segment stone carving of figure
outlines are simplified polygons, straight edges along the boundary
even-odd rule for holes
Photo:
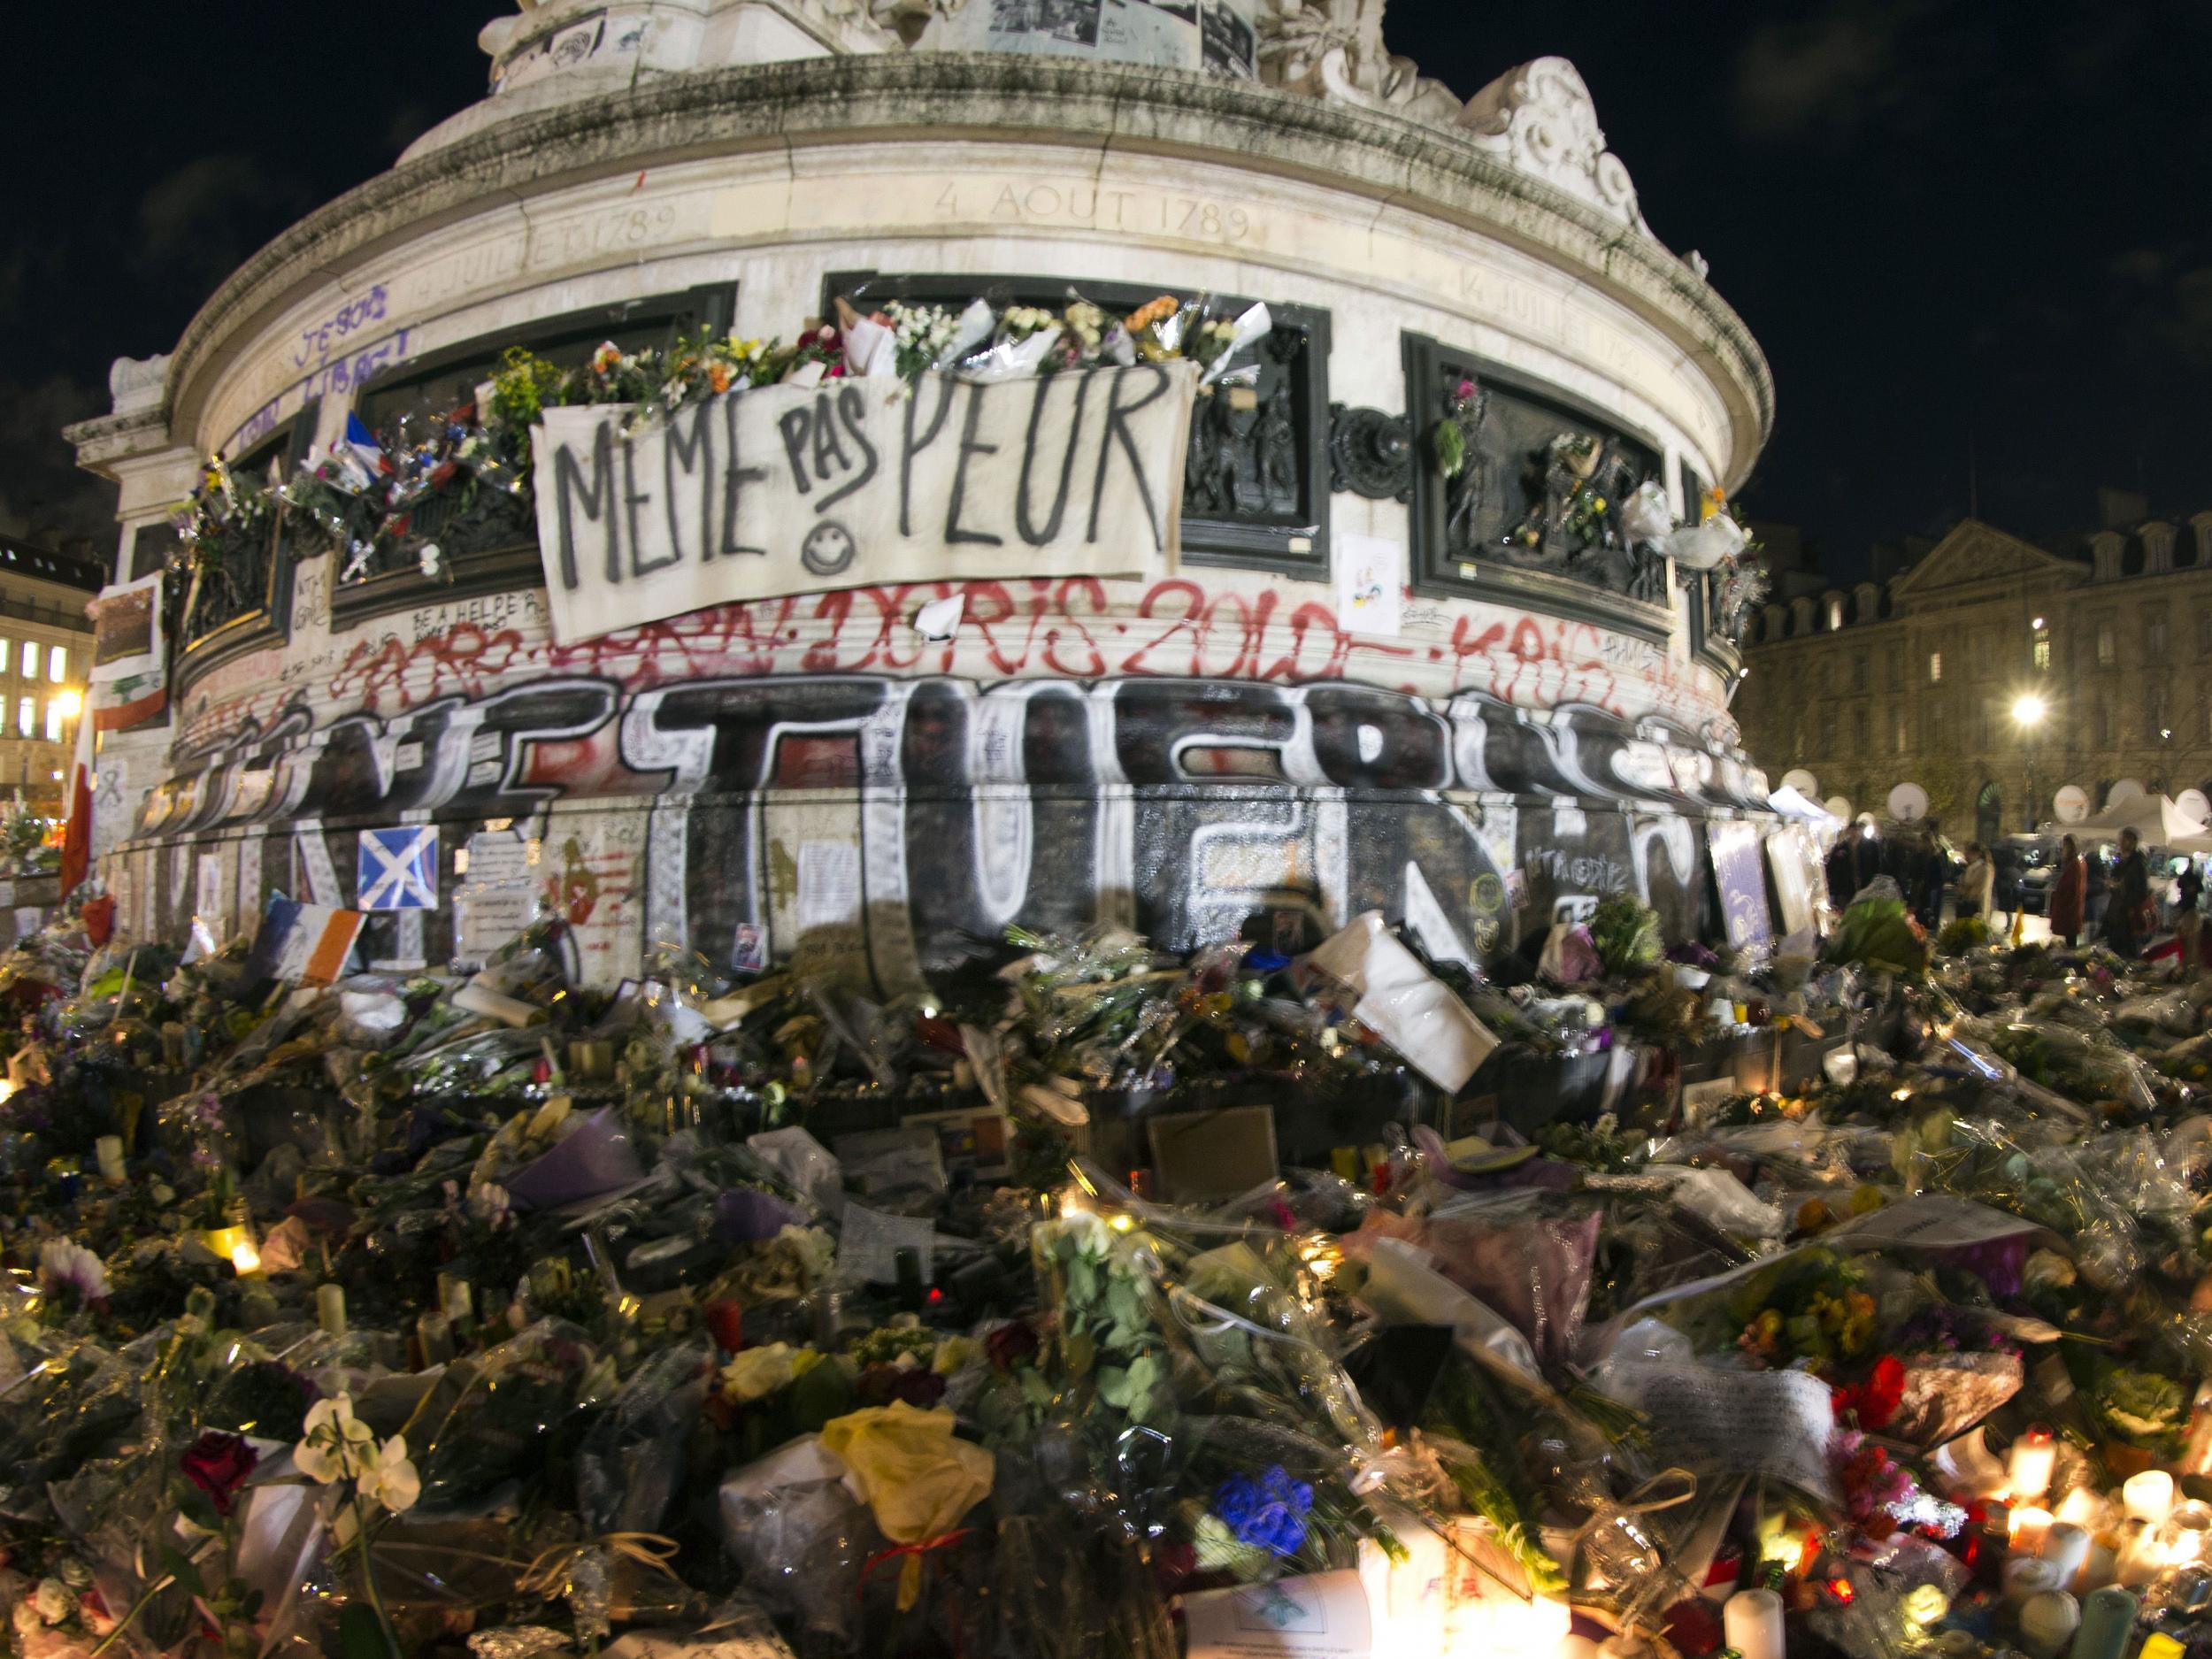
[[[1264,0],[1257,19],[1263,77],[1273,86],[1312,96],[1396,111],[1423,119],[1448,124],[1458,117],[1462,103],[1439,82],[1421,78],[1412,60],[1389,53],[1381,34],[1384,0]]]

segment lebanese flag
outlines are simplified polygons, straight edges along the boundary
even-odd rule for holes
[[[88,706],[79,712],[76,749],[67,790],[67,818],[59,870],[61,895],[64,899],[83,881],[88,871],[90,853],[96,720],[92,710]]]

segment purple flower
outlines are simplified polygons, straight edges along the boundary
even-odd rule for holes
[[[1306,1540],[1306,1517],[1312,1505],[1312,1486],[1292,1479],[1281,1465],[1263,1470],[1257,1480],[1244,1475],[1231,1476],[1217,1491],[1213,1508],[1238,1540],[1284,1558],[1296,1554]]]
[[[1939,1253],[1948,1264],[1979,1276],[1993,1298],[2001,1302],[2017,1298],[2023,1292],[2024,1269],[2030,1251],[2030,1237],[2024,1233],[1968,1245],[1953,1247]]]

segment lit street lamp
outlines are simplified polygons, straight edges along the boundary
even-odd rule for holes
[[[2026,830],[2032,834],[2036,827],[2036,791],[2034,768],[2033,737],[2047,714],[2047,706],[2043,698],[2033,694],[2024,694],[2014,699],[2010,713],[2026,747],[2027,803]]]

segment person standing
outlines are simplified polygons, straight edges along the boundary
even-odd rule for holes
[[[2085,879],[2085,918],[2086,929],[2093,937],[2101,930],[2109,899],[2109,868],[2104,848],[2094,847],[2084,856]]]
[[[1979,916],[1986,919],[1991,918],[1994,898],[1994,869],[1981,845],[1976,842],[1969,844],[1965,866],[1959,879],[1957,914],[1961,917]]]
[[[1923,926],[1932,930],[1940,927],[1945,890],[1950,877],[1950,861],[1938,827],[1932,824],[1930,828],[1923,832],[1924,864],[1916,899],[1916,910]]]
[[[2185,973],[2203,966],[2203,920],[2200,909],[2204,883],[2194,856],[2186,859],[2177,879],[2174,926],[2181,946],[2181,967]]]
[[[2116,954],[2130,958],[2139,954],[2147,934],[2147,912],[2150,902],[2147,864],[2135,830],[2122,830],[2119,845],[2120,857],[2113,874],[2106,925],[2106,939]]]
[[[2050,917],[2051,934],[2070,948],[2076,945],[2085,920],[2086,871],[2075,838],[2070,833],[2062,839],[2059,865],[2051,887]]]

